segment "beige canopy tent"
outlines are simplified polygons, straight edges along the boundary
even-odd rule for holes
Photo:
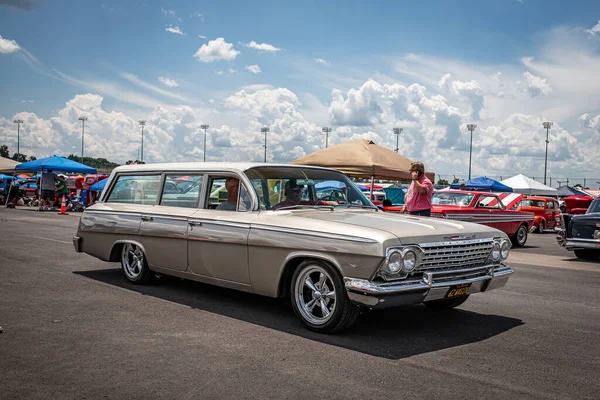
[[[369,140],[364,139],[360,139],[355,141],[344,143],[321,150],[298,159],[291,162],[290,164],[319,166],[326,167],[338,170],[352,177],[385,179],[398,180],[411,180],[409,169],[412,161],[407,158],[384,147],[380,146]],[[431,172],[426,172],[426,174],[433,182],[435,174]]]
[[[5,174],[14,174],[16,165],[20,164],[20,163],[7,158],[1,157],[0,158],[0,173]]]

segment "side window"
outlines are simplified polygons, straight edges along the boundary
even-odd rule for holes
[[[150,205],[155,204],[158,195],[160,180],[160,175],[156,174],[157,175],[139,175],[135,176],[129,175],[119,175],[108,198],[107,202],[138,204],[145,204]]]
[[[250,209],[251,205],[251,199],[246,188],[242,185],[238,179],[234,177],[210,177],[208,189],[207,200],[205,208],[210,209],[214,209],[222,211],[246,211]]]
[[[500,209],[502,208],[500,199],[494,196],[482,196],[479,202],[478,207],[496,209]]]
[[[552,209],[556,208],[554,206],[554,202],[550,201],[548,203],[547,201],[546,208],[548,209]]]
[[[161,198],[160,205],[167,206],[191,208],[197,208],[199,204],[200,194],[202,186],[202,175],[167,175],[165,181]]]

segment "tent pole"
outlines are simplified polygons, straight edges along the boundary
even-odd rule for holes
[[[373,202],[373,192],[374,180],[374,176],[372,175],[371,179],[370,196],[369,200],[372,202]]]
[[[14,178],[16,173],[16,170],[13,174],[13,178],[11,182],[11,185],[9,186],[9,190],[7,194],[6,203],[5,201],[5,206],[8,206],[8,202],[10,197],[10,193],[14,182]]]

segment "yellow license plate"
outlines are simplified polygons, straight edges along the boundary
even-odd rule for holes
[[[445,297],[448,298],[452,298],[467,295],[469,291],[470,283],[466,284],[464,284],[453,286],[449,289]]]

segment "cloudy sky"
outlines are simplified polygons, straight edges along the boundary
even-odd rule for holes
[[[411,1],[216,1],[212,2],[143,0],[92,2],[36,0],[0,0],[0,142],[16,151],[16,118],[21,118],[21,153],[40,156],[81,152],[81,116],[86,116],[85,154],[120,162],[137,158],[142,140],[138,120],[145,119],[144,159],[149,162],[203,160],[203,124],[209,124],[206,160],[263,161],[261,126],[269,126],[268,160],[286,162],[325,147],[324,126],[332,126],[329,145],[365,137],[394,150],[397,144],[392,128],[401,126],[400,152],[412,159],[422,160],[428,168],[443,176],[467,174],[470,138],[466,123],[478,124],[473,137],[473,175],[507,176],[522,173],[539,178],[544,173],[545,133],[541,122],[550,120],[549,176],[600,179],[600,1],[517,0]]]

